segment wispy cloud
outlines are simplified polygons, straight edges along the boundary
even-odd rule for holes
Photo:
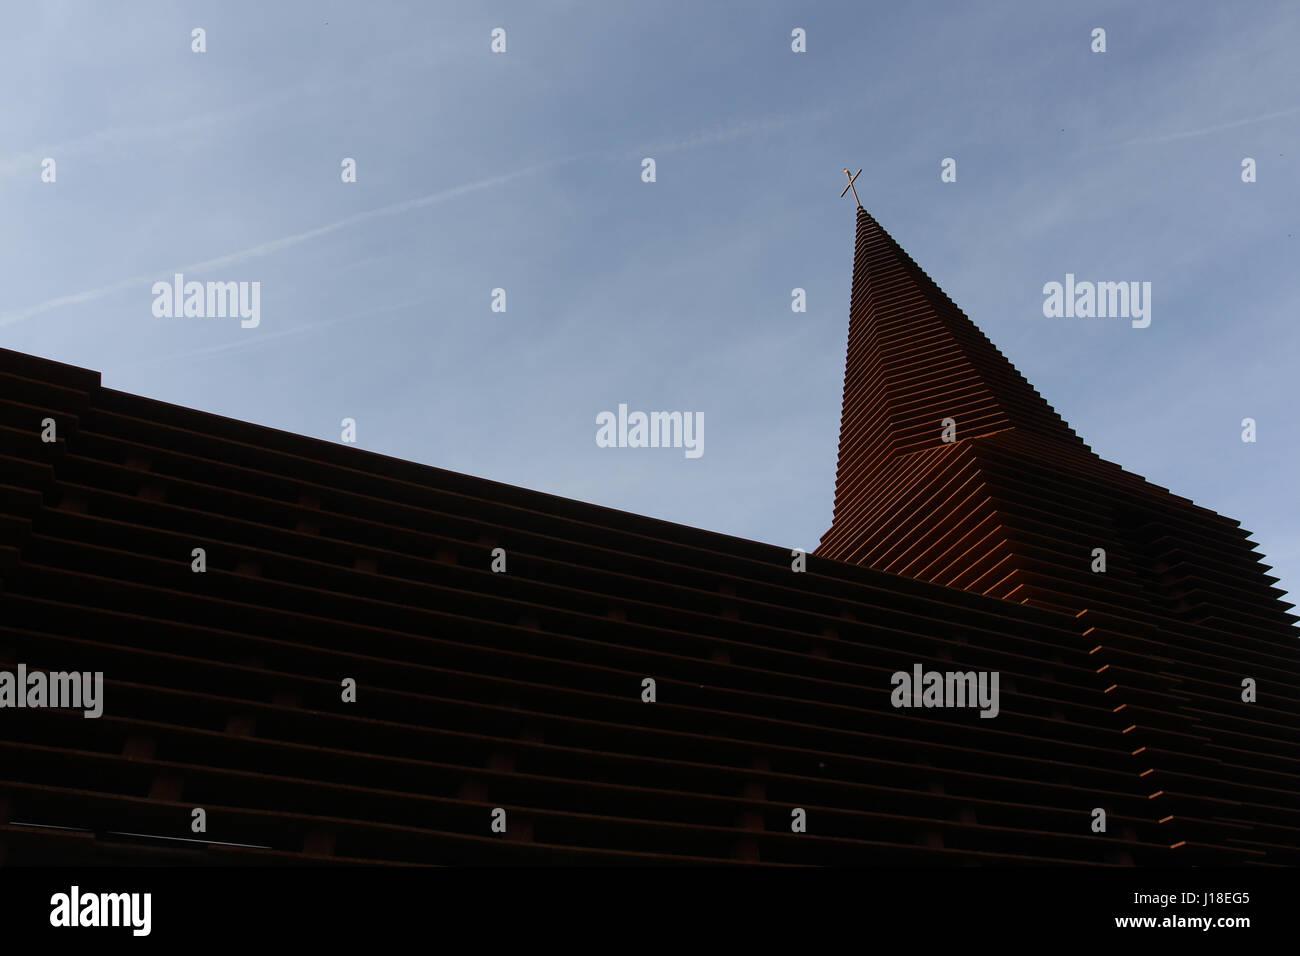
[[[647,147],[647,151],[668,152],[698,148],[722,143],[750,136],[774,132],[797,123],[815,121],[835,112],[835,107],[828,106],[805,112],[778,114],[753,120],[745,120],[728,124],[721,124],[714,129],[698,132],[685,138],[663,142]]]
[[[0,326],[10,325],[62,307],[95,301],[119,292],[140,287],[176,273],[201,273],[241,263],[257,257],[266,256],[357,224],[404,213],[445,202],[468,194],[491,188],[562,165],[598,155],[615,155],[628,153],[624,148],[584,151],[489,178],[456,186],[413,199],[401,201],[353,215],[321,226],[276,239],[211,259],[130,277],[93,289],[50,299],[25,308],[0,313]],[[827,113],[827,108],[803,114],[785,114],[725,125],[678,140],[660,143],[648,149],[661,152],[693,149],[778,130],[798,121],[814,120]]]
[[[531,166],[495,177],[464,184],[409,200],[405,200],[343,218],[319,227],[279,238],[214,258],[124,279],[93,289],[51,299],[26,308],[0,313],[0,326],[9,325],[64,306],[81,304],[100,299],[118,292],[148,284],[175,273],[201,273],[241,263],[251,259],[275,253],[282,250],[363,222],[400,214],[453,199],[470,193],[500,185],[556,165],[566,160],[558,160]]]
[[[171,144],[188,141],[188,134],[216,128],[224,124],[242,121],[260,112],[289,102],[301,96],[320,93],[323,88],[319,83],[303,83],[250,102],[163,123],[126,125],[98,131],[77,138],[0,158],[0,178],[16,175],[32,175],[43,158],[82,155],[102,156],[115,153],[139,143],[160,140]]]
[[[320,330],[340,323],[368,319],[372,324],[389,321],[400,316],[391,316],[387,319],[376,318],[389,313],[398,313],[414,307],[426,305],[438,297],[426,296],[378,308],[370,308],[321,322],[316,322],[292,328],[242,337],[235,341],[167,355],[142,362],[136,362],[114,367],[111,371],[116,372],[170,364],[182,359],[192,361],[234,351],[241,351],[251,347],[259,347],[272,340]]]
[[[1193,138],[1239,127],[1263,122],[1300,113],[1300,106],[1290,108],[1261,115],[1186,131],[1155,136],[1135,138],[1118,143],[1100,145],[1097,149],[1111,149],[1139,145],[1152,145]]]
[[[162,141],[171,146],[192,140],[191,134],[214,130],[224,125],[247,120],[265,111],[302,100],[318,100],[345,88],[352,90],[393,83],[393,74],[427,62],[431,52],[424,44],[411,49],[387,54],[359,64],[350,64],[346,75],[305,80],[247,102],[165,122],[121,125],[0,158],[0,178],[16,175],[30,176],[43,158],[92,155],[97,157],[139,147],[143,143]]]

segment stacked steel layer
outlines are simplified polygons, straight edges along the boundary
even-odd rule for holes
[[[1125,738],[1151,767],[1146,780],[1169,782],[1160,796],[1206,826],[1205,840],[1219,827],[1274,820],[1273,840],[1300,843],[1300,751],[1300,688],[1294,614],[1241,526],[1097,457],[975,326],[864,208],[859,207],[834,517],[817,555],[1075,616],[1098,642],[1094,652],[1108,701],[1126,715]],[[1241,700],[1246,680],[1268,686],[1269,707]]]
[[[1182,534],[1178,498],[1156,508],[1157,490],[1094,459],[1007,365],[971,377],[998,356],[987,343],[944,313],[920,353],[890,330],[927,320],[920,273],[903,256],[886,295],[884,234],[861,212],[836,526],[804,572],[789,550],[627,514],[168,405],[103,387],[97,373],[0,350],[0,668],[104,673],[103,717],[57,708],[0,709],[0,863],[642,863],[911,864],[1300,862],[1298,657],[1275,599],[1229,549],[1209,562],[1204,542],[1233,524],[1193,508],[1201,535]],[[969,708],[895,707],[894,675],[925,669],[1000,675],[997,717]],[[1107,575],[1075,575],[1070,548],[1085,539],[1092,509],[1114,552]],[[930,448],[938,418],[953,416],[960,430],[952,447]],[[1112,511],[1120,500],[1143,520],[1175,516],[1149,530]],[[933,364],[902,393],[897,370]],[[1218,618],[1244,606],[1244,623],[1225,633]],[[1258,702],[1241,701],[1240,678],[1258,680]],[[1089,489],[1111,476],[1117,490],[1098,501]],[[1050,497],[1055,487],[1081,490],[1067,502]],[[1139,561],[1132,536],[1159,562]]]

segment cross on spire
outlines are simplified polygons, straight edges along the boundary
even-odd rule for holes
[[[863,170],[860,168],[857,173],[850,175],[849,170],[845,167],[844,172],[848,178],[848,184],[841,193],[841,199],[852,189],[854,198],[859,208],[863,208],[859,199],[854,186],[855,181]]]

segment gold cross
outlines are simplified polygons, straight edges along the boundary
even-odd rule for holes
[[[849,171],[846,167],[843,171],[849,179],[848,184],[841,193],[841,199],[851,190],[859,208],[863,208],[857,195],[854,183],[862,171],[860,168],[857,173],[850,175]]]

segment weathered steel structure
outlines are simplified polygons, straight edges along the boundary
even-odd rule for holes
[[[859,209],[834,522],[801,574],[788,550],[564,499],[173,406],[102,387],[98,373],[0,350],[0,667],[104,673],[104,716],[57,708],[0,709],[0,863],[757,863],[902,865],[1300,863],[1300,664],[1292,616],[1242,528],[1097,457],[865,210]],[[894,706],[892,676],[913,669],[999,674],[1000,704],[993,720],[970,708]]]

